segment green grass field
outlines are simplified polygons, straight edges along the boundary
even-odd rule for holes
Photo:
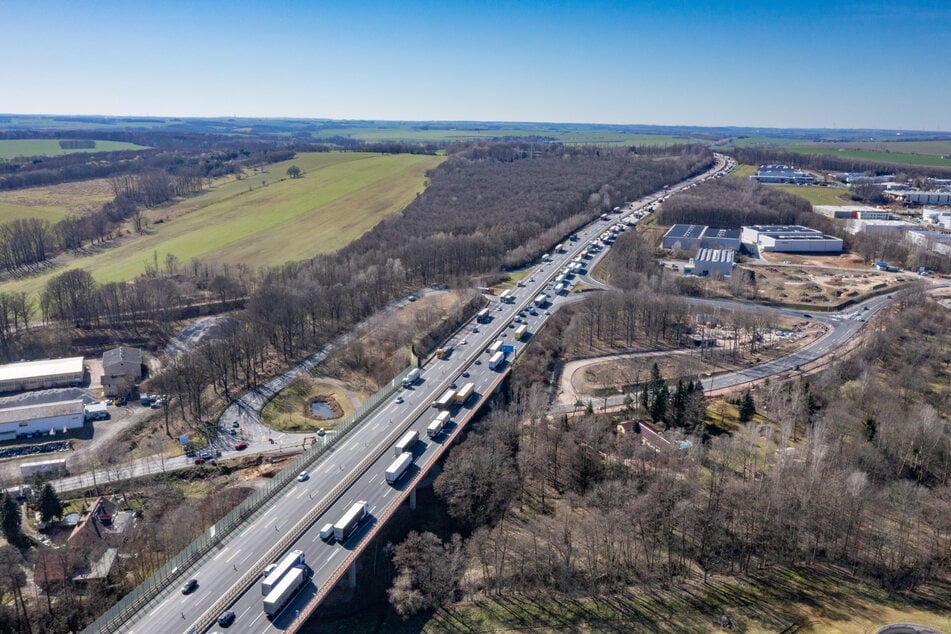
[[[786,148],[790,151],[801,154],[818,154],[827,155],[858,160],[877,161],[910,165],[947,167],[951,169],[951,159],[945,159],[933,154],[921,154],[906,152],[832,147],[824,146],[810,146],[808,147],[794,147]]]
[[[15,139],[13,140],[0,140],[0,159],[10,159],[25,156],[55,156],[80,152],[103,152],[123,150],[132,150],[149,149],[144,146],[137,145],[132,143],[103,140],[95,140],[96,148],[74,149],[64,149],[60,147],[58,139]]]
[[[129,280],[143,273],[156,256],[161,267],[168,253],[174,254],[183,265],[195,257],[208,261],[247,265],[253,267],[273,265],[338,250],[373,227],[386,216],[404,209],[425,186],[425,172],[442,162],[442,157],[415,155],[383,155],[363,153],[314,153],[300,155],[293,160],[273,165],[242,180],[230,180],[201,195],[145,213],[149,223],[146,234],[128,236],[111,248],[35,277],[0,284],[0,290],[23,290],[37,294],[48,278],[69,268],[85,268],[100,282]],[[293,163],[305,172],[299,180],[286,178],[286,169]]]
[[[786,185],[767,185],[767,187],[775,187],[806,199],[814,205],[846,205],[851,203],[848,197],[848,190],[826,187],[808,186]]]
[[[759,167],[745,164],[737,164],[734,170],[728,175],[734,177],[746,178],[755,174]]]
[[[637,134],[602,129],[580,130],[547,129],[543,127],[533,127],[526,129],[513,128],[509,129],[495,128],[437,128],[423,129],[406,126],[374,127],[333,128],[314,135],[316,139],[343,136],[372,142],[381,141],[424,142],[468,141],[482,139],[497,139],[501,137],[523,137],[532,135],[552,138],[568,144],[596,144],[661,146],[699,142],[708,142],[709,139],[697,140],[684,136],[661,134]]]

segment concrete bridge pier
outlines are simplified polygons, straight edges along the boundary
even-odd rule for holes
[[[355,560],[350,566],[348,572],[348,588],[352,590],[356,588],[357,584],[357,566]]]
[[[414,487],[410,493],[409,499],[410,509],[415,511],[417,507],[417,501],[416,488]]]

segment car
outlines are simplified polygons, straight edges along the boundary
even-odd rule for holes
[[[413,302],[417,301],[418,297],[415,295],[410,295],[407,297],[408,301]]]
[[[322,526],[319,532],[319,535],[322,540],[329,542],[333,540],[334,536],[333,524],[328,522]]]
[[[479,331],[478,327],[472,327],[471,332],[474,333],[478,333]]]
[[[401,404],[404,402],[404,398],[401,396],[397,396],[395,400],[395,404]]]
[[[105,404],[108,406],[112,406],[114,403],[112,399],[106,399]]]
[[[481,360],[477,359],[474,362],[475,365],[481,365]]]
[[[319,428],[316,433],[317,433],[317,435],[322,437],[323,436],[327,433],[325,431],[323,428]]]
[[[459,343],[459,345],[467,345],[467,339],[462,339]]]
[[[803,317],[806,318],[812,318],[812,315],[808,313],[803,313]]]
[[[267,576],[277,567],[277,563],[271,563],[264,569],[263,574],[262,576],[266,577]]]
[[[450,389],[455,389],[457,388],[457,384],[454,382],[453,382],[449,384]]]
[[[864,311],[868,311],[869,309],[869,307],[868,306],[864,306],[863,309]]]
[[[191,578],[185,582],[181,589],[181,594],[185,595],[192,593],[199,585],[196,578]]]
[[[888,296],[887,294],[887,299],[893,299],[893,297],[890,293]]]
[[[243,450],[247,448],[248,447],[248,443],[244,441],[240,441],[235,444],[235,449],[238,450]]]
[[[520,287],[524,287],[525,285],[526,284],[522,281],[520,279],[517,283],[517,286]]]
[[[547,316],[550,316],[551,314],[551,312],[547,310],[546,310],[544,314]]]
[[[237,428],[240,426],[238,420],[233,420],[231,426],[233,428]]]
[[[502,338],[508,337],[507,336],[507,332],[503,331],[500,336]]]
[[[521,323],[522,321],[521,317],[517,316],[513,319],[514,324],[515,323]]]
[[[303,482],[309,479],[309,475],[307,471],[303,470],[297,477],[297,481],[299,482]]]
[[[230,435],[235,436],[237,435],[237,431],[236,429],[232,429],[229,431]]]
[[[235,613],[231,610],[225,610],[217,619],[218,624],[223,627],[227,627],[234,622],[235,618]]]
[[[508,324],[508,328],[513,329],[515,328],[515,322],[513,321]],[[518,319],[517,317],[516,319]]]
[[[212,453],[206,450],[203,450],[198,452],[198,457],[202,458],[206,460],[213,458]]]
[[[471,377],[469,371],[464,371],[461,376],[465,378]]]
[[[497,307],[496,311],[501,311],[505,308],[501,305]]]
[[[196,465],[200,465],[205,463],[207,459],[200,457],[195,457],[194,460],[194,464]]]
[[[534,277],[530,277],[532,278],[529,278],[529,282],[535,282],[535,281]]]

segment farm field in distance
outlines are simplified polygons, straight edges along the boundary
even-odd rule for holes
[[[439,164],[444,157],[424,155],[386,155],[350,152],[300,154],[293,160],[269,165],[241,180],[230,179],[215,185],[210,191],[173,204],[145,211],[148,226],[143,234],[130,234],[91,256],[76,258],[41,275],[0,284],[0,290],[38,293],[49,278],[73,267],[89,270],[99,283],[132,279],[145,271],[145,264],[156,258],[163,269],[166,255],[172,253],[183,265],[195,257],[208,261],[247,265],[253,268],[308,258],[320,253],[336,251],[360,236],[388,215],[404,209],[425,186],[425,172]],[[297,165],[303,172],[302,178],[289,179],[285,172],[290,165]]]
[[[945,159],[938,155],[930,154],[918,154],[909,152],[843,148],[823,146],[811,146],[809,147],[794,147],[786,148],[790,151],[801,154],[819,154],[859,160],[875,161],[915,165],[945,167],[951,168],[951,159]]]
[[[333,128],[313,135],[318,139],[340,136],[371,142],[388,141],[417,142],[415,143],[469,141],[483,139],[500,141],[507,137],[524,137],[528,135],[551,138],[569,144],[641,145],[658,146],[692,143],[708,143],[710,138],[693,138],[683,135],[657,134],[642,134],[598,129],[582,130],[546,129],[542,127],[526,129],[516,127],[508,128],[461,128],[443,127],[419,128],[408,126]]]
[[[767,185],[770,187],[774,187],[804,198],[814,205],[842,205],[855,204],[849,198],[849,190],[845,189],[829,187],[794,185]]]
[[[6,191],[0,191],[0,224],[20,218],[37,217],[54,223],[70,214],[81,215],[87,210],[97,208],[113,198],[113,190],[107,179],[95,179],[84,181]]]
[[[63,149],[60,145],[60,139],[7,139],[0,141],[0,160],[26,156],[55,156],[80,152],[104,152],[126,150],[138,150],[149,149],[144,146],[126,142],[103,140],[96,140],[94,148]]]

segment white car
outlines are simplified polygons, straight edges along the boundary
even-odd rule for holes
[[[297,477],[297,481],[299,482],[303,482],[309,479],[309,475],[307,471],[305,470],[300,473]]]
[[[402,396],[397,396],[395,400],[395,403],[397,404],[401,404],[405,401],[404,400]]]

